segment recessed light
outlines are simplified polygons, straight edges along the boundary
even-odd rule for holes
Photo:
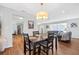
[[[23,19],[23,17],[19,17],[19,19]]]
[[[63,15],[65,12],[63,9],[62,11]]]

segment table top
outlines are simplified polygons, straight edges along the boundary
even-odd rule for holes
[[[37,36],[29,36],[30,41],[35,42],[41,41],[47,39],[49,37],[46,35],[41,35]]]
[[[29,36],[30,41],[35,42],[37,42],[45,40],[48,38],[48,35],[46,34],[42,35],[34,36]],[[54,35],[55,39],[57,36],[58,35]]]

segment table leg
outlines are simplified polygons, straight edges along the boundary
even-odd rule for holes
[[[33,55],[35,55],[36,49],[36,47],[34,43],[33,50]]]
[[[55,46],[57,52],[57,37],[55,37]]]

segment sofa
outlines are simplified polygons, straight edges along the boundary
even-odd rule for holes
[[[61,36],[62,36],[60,41],[67,42],[71,42],[72,32],[63,32]]]

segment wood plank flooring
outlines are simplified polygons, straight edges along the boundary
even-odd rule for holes
[[[23,37],[20,35],[16,35],[13,39],[13,47],[5,49],[5,51],[1,53],[4,55],[23,55],[24,54],[23,51],[24,50],[23,47],[24,46],[23,41]]]
[[[58,48],[57,53],[54,49],[54,55],[79,55],[79,39],[72,39],[71,43],[58,42]],[[5,49],[6,50],[0,53],[2,55],[24,55],[23,50],[24,50],[23,47],[24,46],[23,43],[23,37],[20,35],[16,35],[13,39],[13,47]],[[50,50],[49,53],[50,56],[52,54]],[[28,56],[28,51],[27,54]]]

